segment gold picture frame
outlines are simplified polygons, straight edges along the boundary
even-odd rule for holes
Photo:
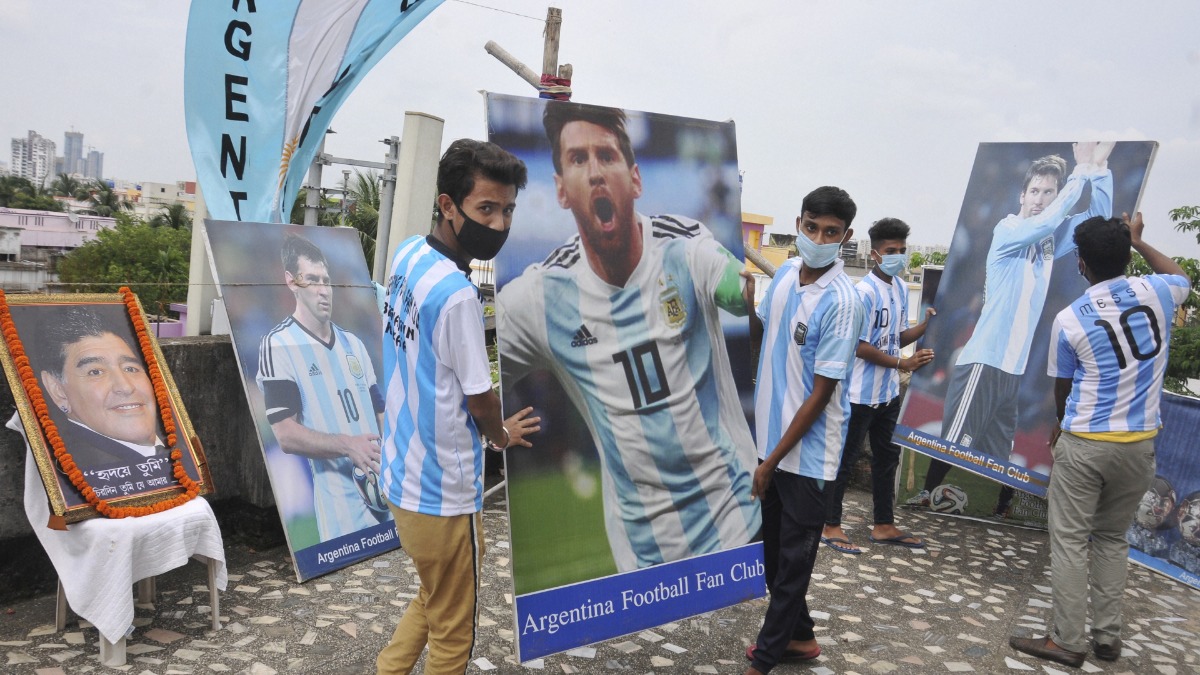
[[[5,373],[51,507],[50,527],[57,529],[101,514],[93,502],[103,500],[117,512],[128,512],[128,507],[151,507],[182,498],[186,490],[174,473],[175,462],[169,456],[173,448],[181,452],[179,462],[202,496],[214,491],[207,460],[139,300],[131,293],[129,306],[122,294],[17,295],[0,298],[0,311],[10,315],[15,333],[0,342],[0,363]],[[26,356],[55,433],[96,498],[90,501],[72,482],[59,459],[23,381],[13,351],[13,338]],[[171,411],[172,428],[163,423],[152,383],[155,369],[160,376]],[[151,362],[147,362],[134,322],[136,315],[150,344]],[[153,425],[154,438],[147,442],[148,424]],[[173,435],[177,440],[172,449],[164,442]]]

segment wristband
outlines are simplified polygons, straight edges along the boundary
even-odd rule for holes
[[[511,443],[511,439],[510,434],[506,427],[502,425],[502,430],[504,433],[504,444],[501,449],[506,449]]]
[[[897,357],[897,364],[896,368],[899,372],[903,372],[902,368],[901,367],[901,358],[899,354]]]

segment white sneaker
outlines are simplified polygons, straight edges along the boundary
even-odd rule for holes
[[[929,490],[921,490],[918,494],[908,499],[905,503],[906,506],[911,507],[919,507],[926,508],[930,507],[931,501],[931,496]]]

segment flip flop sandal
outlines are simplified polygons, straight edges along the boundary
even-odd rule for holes
[[[863,550],[856,548],[850,548],[851,543],[848,539],[839,537],[822,537],[821,542],[833,549],[844,554],[857,555],[861,554]]]

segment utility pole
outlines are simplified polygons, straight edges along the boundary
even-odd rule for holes
[[[306,196],[303,225],[314,226],[318,224],[318,215],[320,207],[322,176],[322,160],[325,150],[325,136],[323,135],[312,163],[309,169],[306,186]]]
[[[572,94],[571,83],[574,68],[569,64],[558,65],[560,39],[559,39],[562,20],[561,9],[548,6],[544,35],[542,73],[539,77],[534,71],[493,41],[487,41],[484,49],[537,90],[541,98],[560,100],[569,100]]]
[[[382,141],[388,148],[386,163],[389,167],[383,173],[380,197],[379,217],[375,241],[375,252],[371,269],[373,279],[377,282],[383,284],[386,272],[389,236],[391,227],[391,221],[397,184],[397,169],[399,161],[400,145],[400,139],[396,135]]]

